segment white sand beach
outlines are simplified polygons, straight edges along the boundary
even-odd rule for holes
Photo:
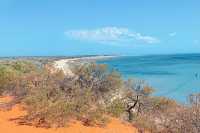
[[[96,60],[100,60],[104,59],[113,58],[117,56],[92,56],[90,57],[85,57],[71,58],[58,60],[54,62],[54,67],[59,70],[63,70],[64,74],[70,76],[74,76],[74,75],[71,70],[70,67],[72,65],[75,63],[79,63],[81,64],[91,62],[95,62]]]

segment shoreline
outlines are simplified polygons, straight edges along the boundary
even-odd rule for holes
[[[70,68],[73,64],[78,63],[82,64],[90,62],[94,62],[98,60],[101,60],[113,58],[118,57],[116,56],[105,56],[101,55],[103,56],[98,56],[82,57],[73,58],[61,59],[57,60],[53,62],[54,69],[55,67],[57,70],[61,70],[63,71],[65,75],[71,76],[75,76],[74,75],[71,70],[71,68]]]

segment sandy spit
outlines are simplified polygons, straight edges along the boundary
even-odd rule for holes
[[[86,57],[74,58],[64,59],[58,60],[54,62],[54,67],[59,70],[63,70],[64,73],[69,76],[74,76],[74,75],[71,70],[70,67],[72,64],[78,63],[82,63],[91,62],[93,61],[105,59],[117,57],[115,56],[94,56],[90,57]]]

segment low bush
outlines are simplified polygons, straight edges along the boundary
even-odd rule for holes
[[[6,91],[11,90],[12,87],[13,89],[13,83],[15,82],[17,75],[16,71],[10,67],[8,67],[4,65],[0,65],[0,95],[1,95]]]
[[[2,95],[4,93],[14,93],[18,86],[19,88],[19,84],[21,84],[20,89],[21,91],[22,89],[21,85],[25,83],[22,83],[23,79],[25,75],[26,74],[30,74],[32,72],[37,72],[39,69],[34,65],[30,62],[24,61],[15,61],[11,62],[5,62],[0,64],[0,95]],[[28,80],[26,79],[24,79],[24,80]]]
[[[48,127],[52,126],[56,127],[60,127],[65,126],[69,118],[70,117],[71,117],[74,112],[74,105],[68,102],[63,96],[64,95],[59,92],[54,91],[52,92],[47,89],[43,88],[44,89],[40,89],[34,92],[29,94],[24,100],[26,107],[28,113],[25,120],[31,121],[38,126],[43,126]],[[51,94],[51,93],[54,93],[52,97]]]
[[[143,81],[135,82],[131,80],[123,81],[120,75],[115,71],[109,71],[105,65],[89,64],[75,66],[73,72],[76,75],[70,78],[61,71],[54,71],[41,67],[36,66],[28,62],[21,61],[17,62],[9,62],[0,64],[0,95],[7,94],[15,96],[19,101],[24,103],[24,107],[27,111],[27,116],[25,116],[24,121],[38,126],[53,127],[64,127],[70,119],[74,119],[81,120],[84,125],[91,126],[97,125],[100,126],[104,126],[108,121],[109,115],[119,118],[124,117],[124,119],[134,124],[138,128],[141,133],[147,130],[154,133],[158,132],[169,133],[179,133],[177,132],[185,133],[189,132],[194,133],[200,132],[200,104],[200,95],[194,95],[190,97],[191,103],[187,106],[179,105],[174,101],[167,98],[152,96],[153,90],[152,88],[147,86]]]
[[[113,100],[109,105],[108,104],[107,111],[111,116],[119,118],[120,117],[126,112],[126,109],[125,104],[122,99],[117,99]]]
[[[42,122],[44,127],[45,126],[49,127],[54,126],[59,127],[65,125],[69,119],[74,118],[83,121],[85,125],[98,125],[103,126],[107,121],[107,117],[106,104],[111,93],[118,89],[121,79],[117,74],[113,72],[109,72],[97,65],[92,64],[90,65],[82,66],[77,73],[75,77],[70,77],[64,76],[62,72],[49,73],[45,71],[41,73],[37,74],[31,74],[29,78],[29,85],[26,84],[27,92],[26,96],[24,98],[25,107],[27,110],[28,114],[26,118],[27,120],[32,121],[37,125],[41,125]]]

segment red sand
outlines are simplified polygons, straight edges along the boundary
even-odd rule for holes
[[[37,128],[32,126],[24,125],[20,125],[10,119],[15,119],[26,114],[26,112],[21,109],[20,105],[16,105],[9,111],[0,111],[0,133],[137,133],[137,131],[134,127],[127,123],[123,123],[119,120],[114,118],[113,117],[106,127],[102,128],[98,127],[88,127],[83,125],[79,122],[70,123],[68,127],[55,129],[56,128],[51,128],[47,129],[43,128]],[[4,98],[0,98],[0,102],[7,102],[11,100],[11,98],[7,97],[2,97]]]

